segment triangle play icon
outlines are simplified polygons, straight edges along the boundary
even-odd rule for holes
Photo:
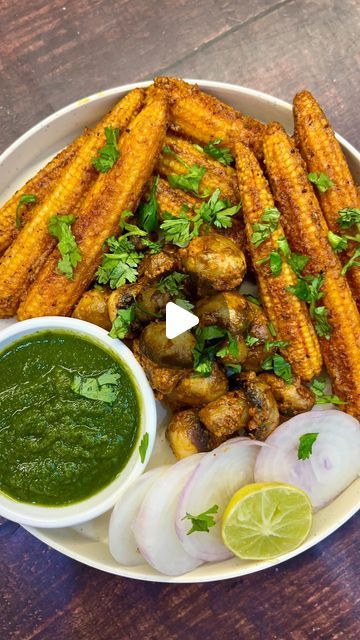
[[[166,303],[166,336],[169,340],[175,338],[195,326],[199,323],[199,318],[195,315],[176,304],[172,302]]]

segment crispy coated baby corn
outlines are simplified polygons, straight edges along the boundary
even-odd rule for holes
[[[103,254],[103,246],[106,239],[118,231],[120,215],[125,210],[135,210],[145,185],[149,179],[164,142],[167,122],[167,103],[163,100],[154,101],[141,111],[120,139],[119,146],[121,153],[120,158],[108,173],[101,174],[89,193],[73,227],[73,232],[82,258],[74,272],[74,279],[70,280],[58,272],[57,266],[60,255],[57,249],[53,251],[18,311],[18,318],[22,319],[44,315],[68,315],[94,277]]]
[[[262,137],[264,125],[258,121],[237,111],[214,97],[200,91],[197,85],[190,85],[181,80],[164,77],[159,77],[154,80],[155,89],[161,88],[168,94],[171,106],[170,111],[171,119],[175,130],[180,133],[201,143],[205,144],[214,139],[221,139],[223,144],[233,149],[235,142],[239,140],[251,148],[258,157],[262,157]]]
[[[221,191],[221,198],[227,200],[232,204],[237,204],[239,201],[239,194],[235,170],[229,166],[225,166],[195,148],[192,143],[178,137],[167,135],[165,141],[165,145],[178,155],[181,160],[190,166],[197,165],[205,168],[206,171],[201,181],[199,190],[201,195],[206,191],[212,193],[218,187]],[[162,176],[187,174],[188,170],[173,154],[162,152],[158,162],[157,169]]]
[[[323,111],[309,91],[302,91],[295,96],[294,103],[295,136],[296,142],[305,161],[309,172],[324,173],[334,184],[324,192],[316,189],[316,194],[330,230],[339,235],[355,235],[356,229],[350,229],[343,230],[338,223],[340,210],[347,208],[360,208],[360,199],[356,187],[340,145]],[[360,267],[353,266],[347,272],[347,278],[358,306],[360,305]],[[354,242],[348,242],[348,249],[340,253],[340,259],[343,264],[347,263],[354,253],[355,247]]]
[[[16,212],[21,197],[25,194],[32,194],[36,196],[38,203],[45,200],[78,150],[80,139],[77,139],[60,152],[44,167],[9,199],[0,209],[0,255],[4,252],[14,239],[19,231],[16,225]],[[21,225],[32,217],[34,210],[34,204],[23,204],[21,210]]]
[[[178,216],[184,204],[192,209],[193,205],[200,206],[202,201],[179,189],[173,189],[165,179],[159,178],[156,193],[156,197],[159,209],[159,217],[162,221],[165,211],[175,216]]]
[[[281,219],[289,244],[294,251],[309,257],[309,262],[304,272],[309,275],[323,274],[324,280],[322,288],[323,296],[320,303],[327,310],[327,320],[330,326],[330,338],[320,337],[319,341],[326,366],[332,382],[334,391],[346,402],[344,409],[358,418],[360,414],[360,317],[346,279],[341,274],[341,263],[332,250],[327,240],[328,229],[312,187],[308,180],[306,171],[301,156],[281,126],[274,122],[269,126],[264,138],[264,157],[274,196],[282,215]]]
[[[285,236],[281,225],[258,246],[251,241],[254,232],[253,225],[260,222],[265,208],[274,208],[274,202],[268,184],[254,155],[245,145],[238,143],[235,148],[236,154],[236,164],[248,245],[259,286],[262,301],[267,314],[273,324],[276,331],[276,340],[286,340],[290,345],[281,351],[290,363],[295,374],[306,380],[310,380],[321,371],[322,361],[319,344],[305,304],[288,291],[288,287],[296,284],[296,276],[283,258],[281,273],[276,277],[271,273],[269,262],[260,262],[268,259],[272,251],[279,252],[278,240]]]
[[[55,245],[56,239],[48,233],[48,222],[51,217],[58,214],[76,214],[76,206],[82,198],[93,181],[94,171],[92,164],[92,159],[105,142],[104,127],[109,126],[124,128],[138,112],[143,102],[143,90],[136,89],[121,100],[107,116],[91,131],[86,133],[86,138],[75,156],[62,174],[56,186],[48,198],[35,207],[31,219],[23,228],[17,237],[4,254],[0,261],[0,317],[8,317],[14,315],[21,300]],[[104,177],[102,173],[100,178],[96,179],[95,184]]]

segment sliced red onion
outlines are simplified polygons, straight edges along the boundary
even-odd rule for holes
[[[201,560],[196,559],[187,553],[180,543],[175,530],[175,518],[177,502],[183,488],[189,477],[202,459],[205,454],[196,454],[178,462],[169,469],[160,478],[156,480],[147,494],[133,523],[132,528],[137,544],[142,555],[150,565],[160,572],[169,575],[180,575],[192,570],[201,564]]]
[[[204,561],[216,561],[225,560],[233,555],[222,542],[221,533],[221,519],[228,502],[236,491],[243,486],[253,481],[253,471],[257,454],[260,446],[265,444],[246,438],[236,438],[226,442],[211,452],[205,455],[189,479],[180,497],[176,513],[176,530],[184,550],[195,558]],[[191,527],[191,521],[186,517],[186,513],[196,516],[208,510],[215,505],[219,507],[214,517],[216,524],[210,527],[208,532],[204,531],[198,531],[188,534]]]
[[[255,482],[276,481],[288,483],[303,489],[309,496],[314,508],[318,509],[331,501],[356,479],[360,472],[360,424],[354,417],[337,410],[310,411],[296,416],[280,426],[267,438],[266,444],[271,445],[262,449],[257,458],[255,468]],[[299,437],[308,433],[319,433],[312,447],[312,452],[307,459],[298,459]]]
[[[120,498],[114,508],[110,518],[109,531],[109,549],[113,557],[121,564],[128,566],[136,566],[144,563],[144,559],[138,549],[137,544],[131,526],[144,499],[146,494],[150,489],[154,482],[166,472],[170,465],[166,465],[151,470],[145,473],[136,480]]]

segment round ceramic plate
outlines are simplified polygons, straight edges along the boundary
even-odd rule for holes
[[[127,567],[117,564],[110,554],[107,543],[107,532],[110,513],[80,526],[60,529],[43,529],[27,528],[29,532],[47,544],[64,554],[88,565],[117,575],[151,581],[185,583],[209,581],[238,577],[276,565],[300,553],[313,546],[336,530],[360,508],[360,477],[332,503],[314,515],[313,524],[309,537],[298,549],[278,559],[264,562],[242,561],[235,558],[220,563],[208,563],[185,575],[177,577],[168,577],[158,573],[146,564],[135,567]],[[84,127],[93,124],[124,95],[136,86],[146,86],[150,83],[140,83],[111,89],[81,100],[57,112],[28,131],[6,150],[0,158],[0,186],[1,202],[5,202],[11,194],[29,178],[57,152],[78,135]],[[199,86],[236,108],[264,122],[276,120],[282,123],[288,131],[292,132],[292,114],[290,104],[259,92],[234,85],[198,80]],[[155,448],[148,467],[175,461],[165,440],[164,430],[167,417],[164,408],[158,404],[158,433]],[[345,140],[338,136],[345,152],[356,182],[360,183],[360,154]],[[16,320],[0,320],[0,330]]]

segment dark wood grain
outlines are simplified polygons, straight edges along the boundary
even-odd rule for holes
[[[302,86],[310,87],[323,104],[338,130],[360,147],[358,26],[360,9],[358,0],[196,0],[51,0],[0,0],[0,151],[40,119],[75,99],[108,87],[167,73],[235,82],[268,92],[288,100]],[[127,580],[104,574],[79,564],[43,545],[14,523],[0,519],[0,640],[37,640],[234,640],[354,640],[360,637],[359,573],[360,565],[358,535],[360,517],[354,518],[316,548],[272,570],[227,582],[198,585],[161,585]]]

